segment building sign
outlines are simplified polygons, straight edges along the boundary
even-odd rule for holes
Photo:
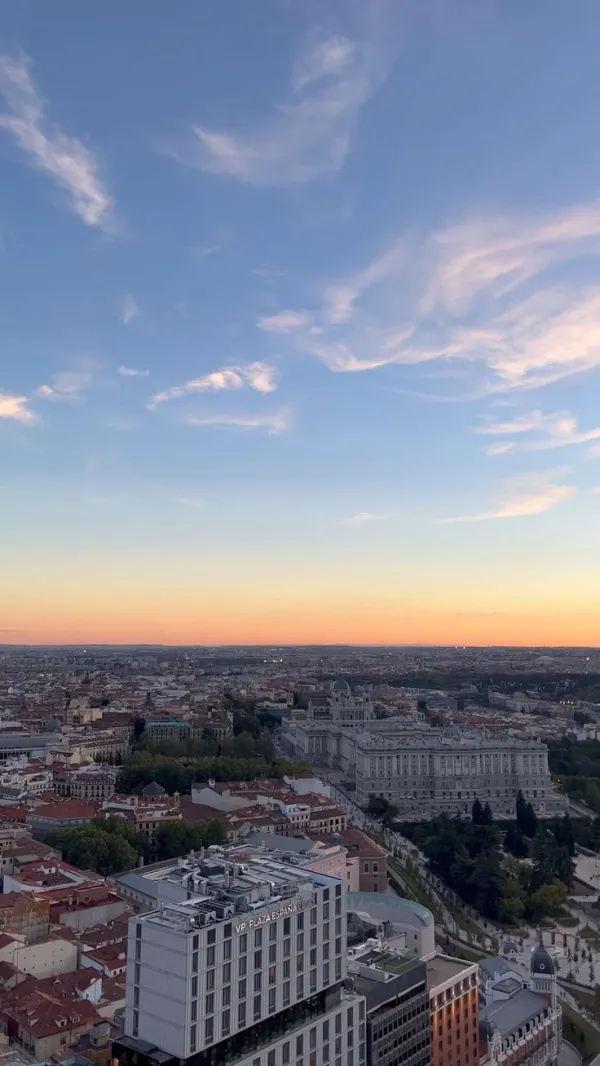
[[[303,910],[314,905],[316,901],[316,897],[314,894],[310,897],[303,900],[296,900],[285,904],[281,904],[269,911],[257,915],[239,922],[235,926],[235,932],[240,933],[260,927],[280,918],[288,916],[298,911]]]

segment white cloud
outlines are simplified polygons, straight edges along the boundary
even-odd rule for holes
[[[259,317],[257,324],[258,328],[266,332],[283,333],[293,332],[307,325],[310,317],[307,311],[284,310],[272,315]]]
[[[182,496],[184,497],[177,497],[176,502],[185,507],[195,509],[203,509],[205,505],[204,501],[198,498],[194,497]]]
[[[0,419],[14,420],[26,424],[32,424],[37,421],[37,416],[28,407],[29,401],[28,397],[8,394],[0,392]]]
[[[224,241],[220,243],[209,244],[194,246],[190,248],[190,254],[200,258],[207,257],[217,253],[222,250],[226,245]]]
[[[509,483],[505,488],[503,501],[497,507],[470,515],[463,515],[439,519],[440,523],[446,524],[455,523],[469,523],[511,518],[535,516],[551,510],[560,503],[577,495],[577,488],[571,485],[558,483],[557,479],[564,477],[567,471],[559,470],[542,472],[525,476]]]
[[[481,218],[423,236],[405,234],[397,237],[383,254],[374,258],[367,266],[324,287],[322,314],[313,316],[311,325],[321,333],[298,329],[293,346],[319,359],[335,372],[367,371],[395,365],[407,368],[434,364],[428,375],[439,378],[441,395],[417,394],[432,400],[475,399],[539,388],[600,366],[600,205],[593,204],[556,210],[536,218],[512,216]],[[460,364],[463,374],[459,391],[448,374],[448,364]]]
[[[64,371],[57,373],[54,377],[51,385],[41,384],[36,391],[40,397],[54,401],[69,402],[76,402],[80,400],[85,392],[91,385],[94,379],[91,371],[80,371]]]
[[[505,454],[514,449],[514,442],[503,442],[501,443],[491,444],[485,448],[485,454],[489,456],[497,456]]]
[[[299,92],[307,86],[322,79],[330,77],[339,77],[352,61],[355,51],[354,45],[347,37],[332,37],[317,44],[317,46],[301,59],[296,74],[293,79],[293,85],[294,91]]]
[[[352,516],[348,521],[350,524],[361,525],[379,521],[387,520],[390,516],[386,514],[380,514],[367,511],[362,511]]]
[[[150,372],[149,370],[145,370],[137,369],[122,365],[118,367],[117,373],[122,376],[127,377],[145,377],[149,376]]]
[[[180,159],[205,171],[226,175],[256,185],[290,186],[335,174],[343,165],[350,150],[361,111],[388,75],[396,46],[396,36],[392,29],[392,19],[381,19],[377,10],[382,4],[360,4],[358,25],[352,39],[340,33],[314,42],[297,60],[285,101],[276,105],[270,117],[252,131],[239,133],[194,126],[196,144]]]
[[[325,292],[326,314],[328,321],[333,324],[339,324],[347,321],[351,318],[355,303],[360,296],[375,285],[387,279],[398,270],[399,266],[404,262],[405,250],[402,242],[398,242],[381,256],[368,265],[365,269],[342,283],[328,287]]]
[[[127,326],[140,315],[139,307],[133,296],[129,295],[124,299],[121,315],[123,324]]]
[[[269,435],[280,435],[288,429],[290,424],[288,413],[283,411],[257,415],[251,414],[238,414],[224,413],[216,414],[202,413],[189,416],[185,419],[185,423],[191,426],[222,427],[236,427],[246,429],[265,429]]]
[[[67,193],[71,208],[86,224],[108,230],[112,228],[112,201],[100,177],[97,163],[91,151],[80,141],[57,130],[50,132],[45,115],[45,103],[40,96],[30,75],[30,63],[24,59],[15,60],[7,56],[0,56],[0,93],[8,106],[8,112],[0,115],[0,128],[12,134],[35,168],[51,176]]]
[[[274,367],[257,361],[256,363],[223,368],[204,375],[197,379],[193,379],[182,385],[172,387],[154,395],[147,406],[149,410],[153,410],[162,403],[196,393],[241,389],[246,386],[263,393],[269,393],[276,390],[276,377]]]
[[[600,439],[600,426],[586,431],[579,431],[577,420],[567,412],[559,412],[546,415],[541,410],[535,410],[527,414],[517,416],[510,420],[502,422],[489,421],[475,430],[479,433],[500,436],[505,435],[526,434],[535,436],[533,440],[529,440],[521,446],[526,450],[538,451],[587,443]],[[487,454],[500,454],[496,451],[492,453]]]

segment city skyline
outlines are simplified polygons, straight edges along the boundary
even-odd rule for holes
[[[0,16],[0,159],[5,185],[0,221],[4,350],[0,362],[0,644],[367,644],[594,646],[600,645],[598,526],[600,503],[600,428],[595,393],[600,365],[600,201],[595,181],[600,151],[590,133],[596,114],[598,5],[547,0],[543,15],[516,0],[485,10],[471,0],[302,3],[268,0],[203,6],[182,0],[175,21],[156,0],[94,14],[70,0],[57,0],[51,12],[8,0]]]

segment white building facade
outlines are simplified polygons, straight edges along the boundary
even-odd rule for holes
[[[338,879],[274,860],[261,853],[242,863],[227,860],[227,849],[211,849],[208,861],[201,856],[189,879],[189,899],[130,919],[124,1044],[135,1048],[137,1040],[179,1060],[201,1064],[226,1061],[253,1066],[365,1066],[365,999],[341,987],[346,977],[346,909],[343,883]]]
[[[499,737],[482,730],[462,730],[456,726],[436,728],[423,723],[412,724],[400,719],[375,719],[369,715],[370,702],[363,707],[366,715],[361,719],[357,708],[351,721],[335,713],[336,695],[329,702],[329,716],[291,720],[282,736],[283,745],[293,757],[338,770],[355,785],[357,802],[364,807],[371,795],[383,798],[398,807],[401,817],[418,819],[444,812],[452,814],[469,813],[475,799],[488,803],[496,816],[514,817],[517,794],[520,790],[541,817],[551,817],[566,810],[566,799],[553,788],[549,770],[547,746],[536,738]],[[341,696],[342,705],[349,699]]]

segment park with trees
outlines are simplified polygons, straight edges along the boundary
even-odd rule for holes
[[[402,834],[419,846],[425,855],[432,871],[467,904],[489,919],[515,925],[522,920],[533,924],[546,917],[559,915],[564,907],[574,871],[575,835],[569,815],[539,823],[531,806],[519,793],[515,821],[511,823],[494,823],[489,805],[475,801],[470,818],[439,815],[427,823],[411,823],[398,826]]]

